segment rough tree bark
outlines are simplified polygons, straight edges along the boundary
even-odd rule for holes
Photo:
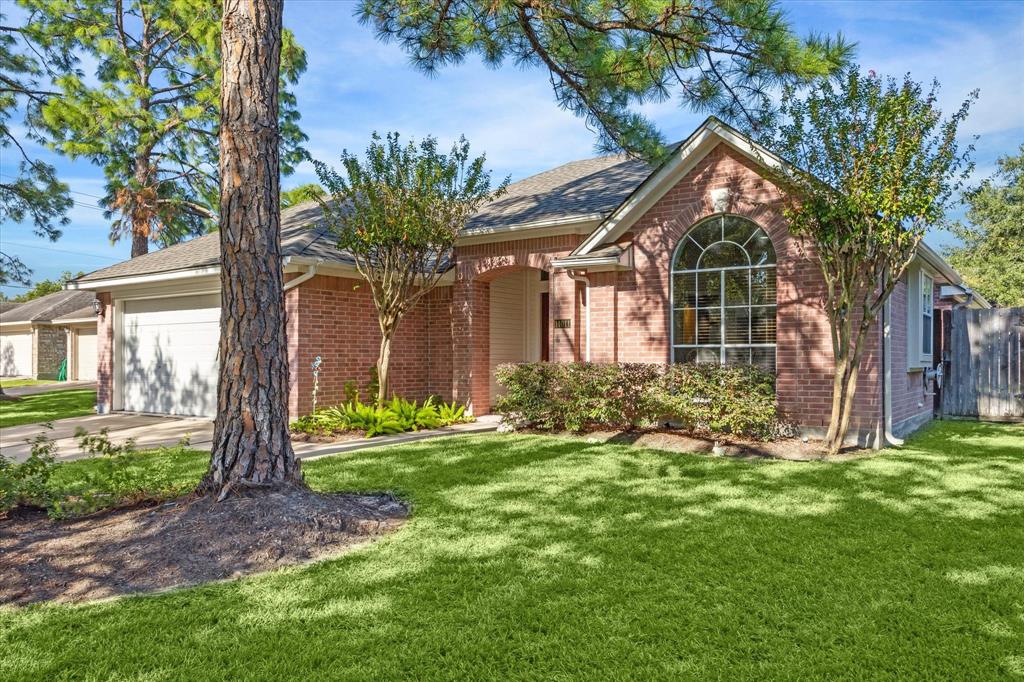
[[[221,333],[219,347],[220,364],[217,412],[210,465],[199,491],[225,497],[238,488],[295,485],[303,479],[289,439],[287,406],[288,374],[282,266],[280,243],[278,91],[283,0],[224,0],[222,36],[222,68],[220,150]]]

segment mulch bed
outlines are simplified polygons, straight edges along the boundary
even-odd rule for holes
[[[24,605],[41,601],[78,602],[121,595],[157,591],[247,575],[337,555],[400,527],[409,514],[409,506],[390,494],[320,494],[301,487],[236,495],[218,503],[210,497],[184,498],[158,505],[136,505],[60,522],[51,521],[41,509],[18,508],[0,517],[0,604]]]
[[[655,449],[686,453],[693,453],[746,458],[765,458],[798,461],[841,461],[874,455],[875,450],[847,447],[835,456],[828,456],[823,441],[787,438],[766,442],[729,438],[709,438],[673,429],[651,429],[634,431],[594,431],[584,434],[587,441],[629,444]]]

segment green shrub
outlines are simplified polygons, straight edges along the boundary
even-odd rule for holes
[[[636,428],[664,421],[679,423],[691,431],[732,434],[764,439],[773,436],[777,422],[773,375],[755,367],[742,365],[695,364],[663,366],[639,363],[606,364],[578,363],[529,363],[498,366],[495,376],[508,392],[496,401],[496,409],[513,423],[547,430],[566,429],[577,432],[594,427]]]
[[[662,417],[681,424],[692,431],[735,434],[761,439],[770,439],[776,430],[778,419],[773,375],[756,367],[745,365],[723,365],[707,363],[669,365],[662,375],[656,401]]]
[[[356,398],[335,407],[327,408],[294,420],[290,426],[291,432],[325,436],[350,431],[361,431],[368,437],[379,435],[431,429],[471,420],[465,413],[465,406],[454,402],[447,404],[430,397],[422,404],[396,397],[378,407],[375,403],[363,403]]]
[[[495,407],[496,411],[517,421],[546,430],[554,429],[563,425],[562,417],[557,407],[558,397],[564,394],[556,388],[564,377],[564,365],[548,363],[500,364],[495,371],[496,380],[506,389],[506,393],[497,399]]]
[[[0,455],[0,512],[18,505],[32,506],[46,509],[52,518],[62,518],[85,514],[145,499],[163,499],[181,494],[194,485],[191,481],[183,484],[175,471],[166,471],[166,467],[139,466],[140,455],[131,440],[119,445],[111,443],[106,429],[92,436],[80,428],[75,435],[79,448],[90,457],[67,464],[58,464],[55,460],[56,444],[42,433],[32,441],[31,454],[25,462],[19,463]],[[177,448],[161,448],[156,454],[163,457],[185,448],[180,442]]]
[[[23,505],[42,507],[49,507],[51,498],[48,484],[56,463],[55,458],[56,445],[44,434],[39,434],[31,443],[31,452],[26,461],[19,463],[0,453],[0,512],[6,511],[16,506]]]
[[[446,403],[442,401],[437,401],[437,411],[439,420],[441,426],[448,426],[453,424],[469,422],[473,421],[473,417],[466,415],[466,405],[461,405],[454,401],[450,403]]]

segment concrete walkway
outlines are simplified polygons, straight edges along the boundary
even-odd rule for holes
[[[96,381],[72,381],[70,382],[59,382],[21,386],[4,387],[3,391],[6,395],[14,397],[21,397],[57,391],[77,389],[96,389]]]
[[[56,442],[58,460],[67,461],[89,456],[81,452],[73,436],[79,427],[94,435],[106,427],[111,443],[120,444],[134,437],[138,451],[176,445],[184,438],[188,437],[190,449],[210,450],[214,424],[206,418],[184,418],[117,413],[64,419],[53,422],[53,429],[48,431],[37,424],[0,429],[0,452],[21,462],[29,456],[32,447],[26,442],[42,432]],[[499,421],[498,417],[486,416],[475,422],[426,431],[413,432],[333,443],[315,443],[297,442],[293,445],[296,455],[301,459],[310,459],[368,448],[402,444],[442,436],[496,431]]]

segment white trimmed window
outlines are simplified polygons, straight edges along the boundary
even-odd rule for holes
[[[922,270],[920,274],[920,283],[919,287],[921,320],[921,340],[920,353],[922,360],[930,361],[933,350],[933,297],[934,281],[932,277]]]
[[[774,373],[776,365],[776,257],[771,240],[759,226],[750,220],[736,216],[720,215],[705,220],[692,227],[678,244],[672,260],[671,279],[672,323],[671,330],[672,358],[674,362],[716,362],[724,364],[754,364]]]

